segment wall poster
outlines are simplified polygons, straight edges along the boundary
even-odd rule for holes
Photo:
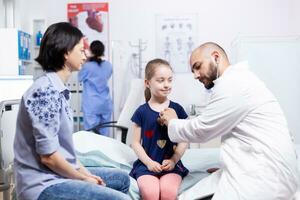
[[[96,40],[100,40],[105,46],[105,58],[108,59],[109,57],[108,52],[109,54],[109,30],[108,3],[70,3],[67,7],[67,14],[69,22],[81,30],[85,36],[85,48],[87,49],[92,41]]]
[[[170,63],[175,73],[183,73],[190,72],[189,59],[191,53],[197,43],[197,14],[188,14],[184,15],[176,15],[172,16],[168,15],[156,15],[156,48],[157,56],[166,60]]]

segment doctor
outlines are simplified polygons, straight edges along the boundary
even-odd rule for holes
[[[209,42],[203,44],[192,52],[190,59],[191,69],[194,74],[195,79],[199,80],[206,88],[212,90],[211,99],[201,115],[196,118],[187,120],[181,119],[177,119],[176,113],[171,109],[167,109],[160,113],[161,117],[165,122],[168,127],[168,133],[171,140],[175,142],[206,142],[211,139],[218,136],[222,136],[221,153],[221,175],[218,186],[212,199],[215,200],[288,200],[292,198],[297,188],[296,156],[291,136],[289,132],[287,122],[277,100],[267,88],[264,83],[248,70],[247,62],[231,65],[225,52],[218,44]]]

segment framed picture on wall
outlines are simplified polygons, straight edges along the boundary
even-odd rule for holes
[[[156,48],[157,56],[166,60],[170,63],[175,73],[183,73],[190,72],[189,59],[191,53],[194,48],[197,41],[197,14],[181,14],[179,15],[156,15]]]
[[[80,29],[85,36],[84,40],[85,48],[88,49],[91,42],[95,40],[100,40],[105,46],[105,58],[108,59],[109,57],[109,14],[108,3],[70,3],[67,7],[67,14],[69,22],[75,26]]]

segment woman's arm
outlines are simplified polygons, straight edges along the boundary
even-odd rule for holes
[[[92,183],[99,184],[98,180],[92,177],[88,176],[83,173],[80,172],[73,167],[60,153],[56,151],[56,152],[53,153],[48,155],[40,155],[41,160],[42,164],[46,165],[49,168],[56,173],[62,176],[67,178],[81,180]]]
[[[78,160],[77,159],[77,164],[78,164],[80,168],[78,170],[79,172],[89,177],[91,177],[97,179],[98,183],[99,184],[105,186],[106,186],[105,182],[104,181],[101,177],[91,174],[89,170],[85,167],[84,167],[80,161]]]
[[[158,162],[152,160],[147,154],[142,146],[140,142],[141,138],[141,127],[134,123],[133,128],[133,136],[132,147],[141,162],[142,162],[147,166],[150,171],[159,172],[161,172],[162,171],[161,166]]]

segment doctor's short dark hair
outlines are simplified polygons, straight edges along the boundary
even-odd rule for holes
[[[53,71],[55,72],[60,70],[64,67],[65,59],[65,54],[72,50],[79,42],[83,37],[83,35],[81,31],[67,22],[60,22],[51,25],[48,27],[41,41],[41,45],[40,47],[39,54],[35,60],[40,64],[43,70],[48,72]]]

